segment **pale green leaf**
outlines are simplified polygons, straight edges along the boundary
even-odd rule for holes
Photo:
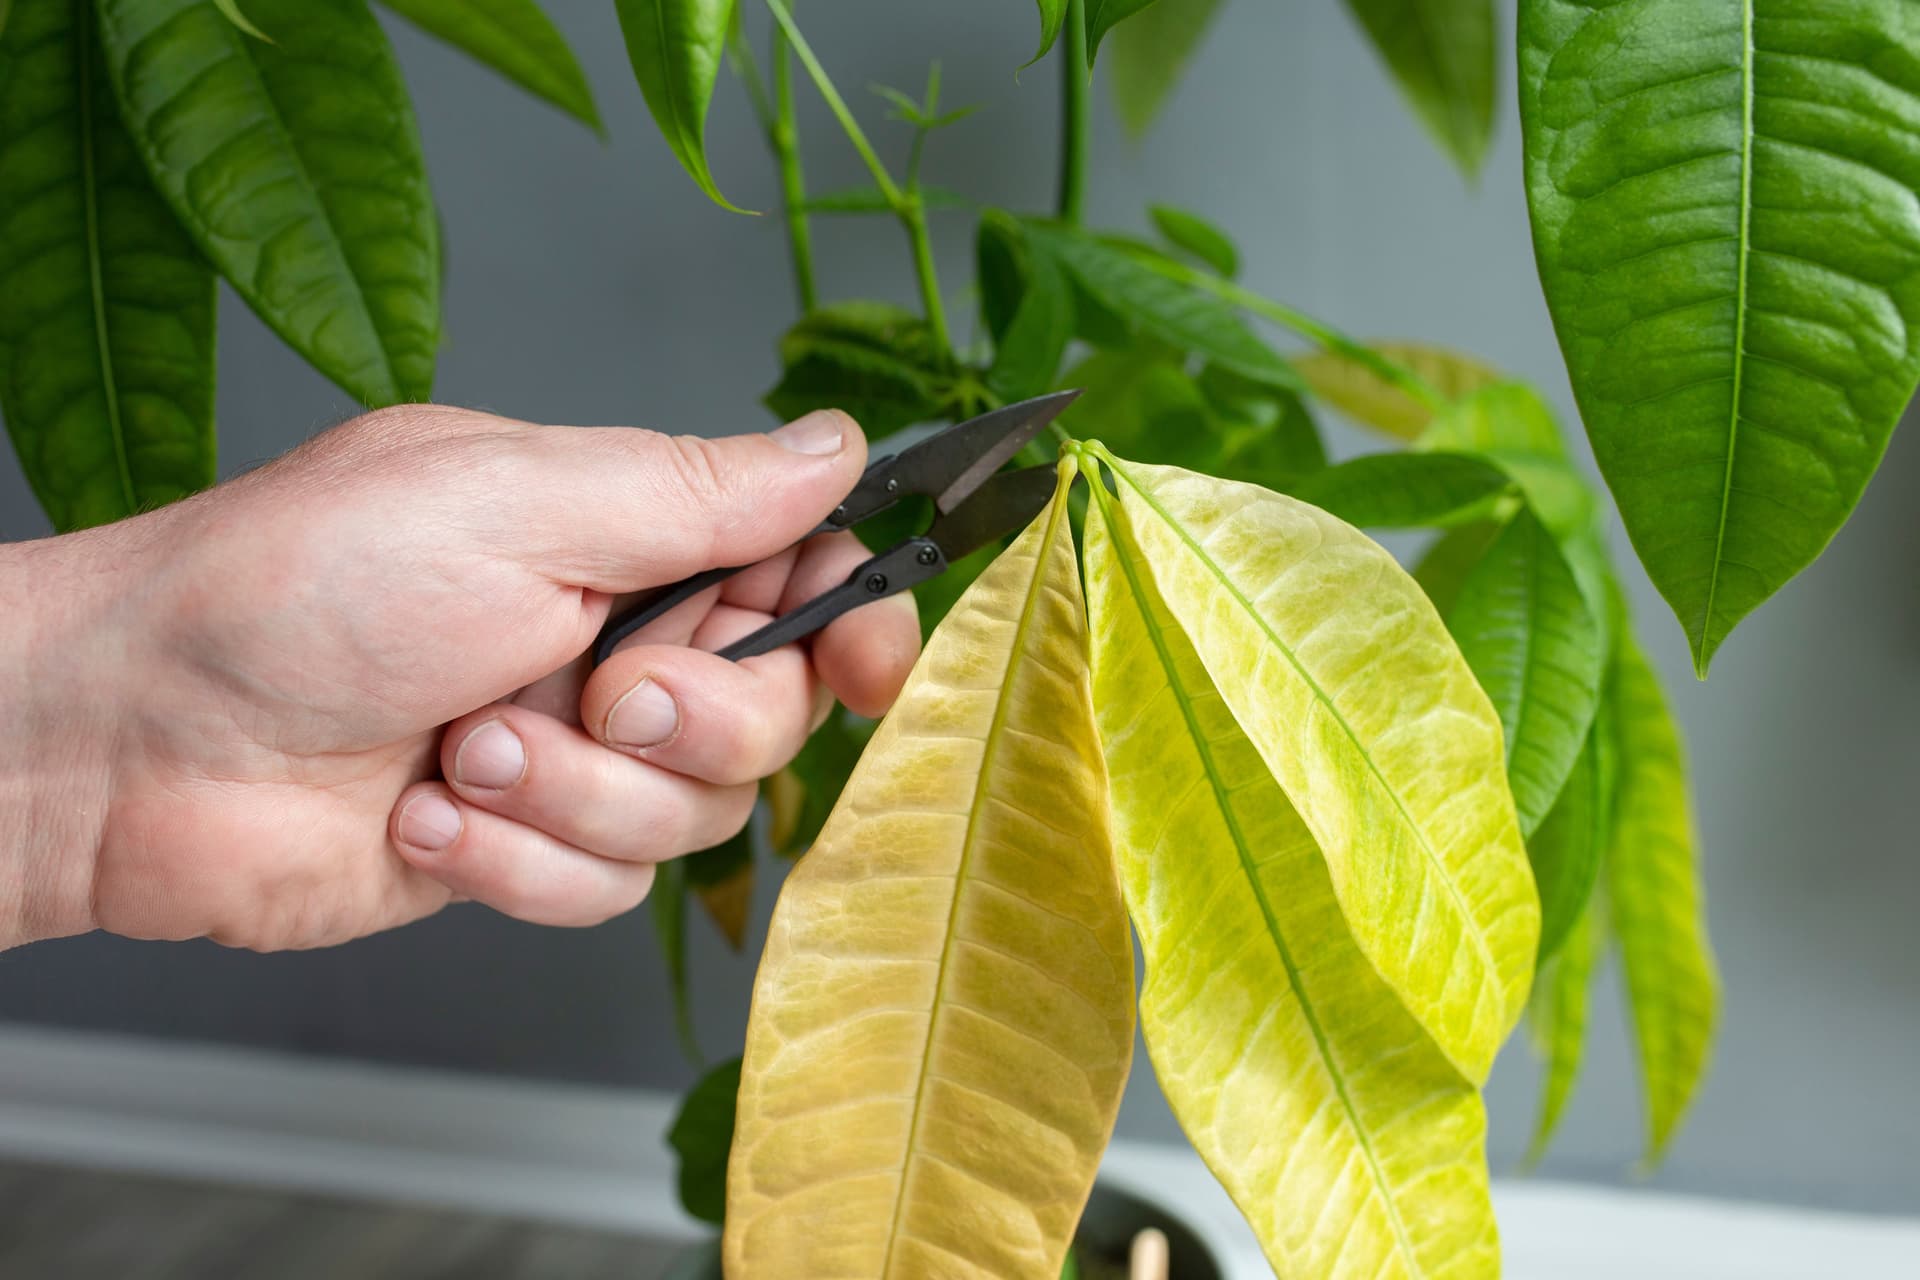
[[[1521,0],[1520,87],[1526,178],[1540,276],[1593,448],[1640,558],[1686,630],[1700,675],[1734,626],[1818,555],[1855,507],[1920,376],[1920,71],[1911,5],[1895,0],[1800,4],[1779,0],[1635,0],[1599,7],[1559,0]]]
[[[1238,252],[1232,240],[1216,226],[1195,214],[1166,205],[1152,205],[1148,211],[1156,227],[1167,242],[1225,277],[1231,278],[1237,274],[1239,265]]]
[[[1070,524],[1067,469],[1053,505],[976,582],[934,635],[813,849],[786,881],[756,982],[730,1170],[725,1245],[728,1274],[766,1280],[852,1274],[898,1280],[938,1275],[1051,1279],[1059,1274],[1115,1116],[1133,1044],[1133,966],[1126,919],[1113,871],[1105,772],[1091,704],[1086,625]]]
[[[1412,571],[1414,577],[1442,617],[1450,610],[1462,583],[1504,529],[1504,521],[1489,520],[1464,525],[1448,530],[1428,547]]]
[[[1493,8],[1490,0],[1347,0],[1347,6],[1362,24],[1420,120],[1466,175],[1476,174],[1485,156],[1493,129],[1495,65]]]
[[[1289,488],[1291,495],[1320,508],[1350,524],[1361,527],[1398,528],[1450,526],[1488,518],[1503,502],[1511,506],[1512,482],[1500,468],[1471,454],[1432,453],[1367,454],[1312,473]]]
[[[1498,1251],[1483,1152],[1485,1117],[1479,1097],[1399,1003],[1354,942],[1316,843],[1219,695],[1192,645],[1160,600],[1147,567],[1111,523],[1110,499],[1098,488],[1087,519],[1086,564],[1094,650],[1095,703],[1109,764],[1121,881],[1146,960],[1140,1019],[1159,1082],[1189,1138],[1250,1221],[1277,1275],[1316,1277],[1497,1275]]]
[[[1118,24],[1154,4],[1156,0],[1086,0],[1085,15],[1087,34],[1087,53],[1089,64],[1093,61],[1106,34]]]
[[[240,9],[236,0],[214,0],[215,5],[224,16],[238,28],[250,36],[264,41],[271,39],[248,19]]]
[[[1171,612],[1187,632],[1216,687],[1324,852],[1336,894],[1362,952],[1451,1061],[1472,1081],[1481,1081],[1524,1004],[1537,945],[1538,905],[1506,780],[1499,719],[1424,594],[1387,553],[1356,530],[1311,506],[1255,487],[1178,470],[1110,459],[1131,541],[1139,547]]]
[[[1223,0],[1158,0],[1149,8],[1113,31],[1108,42],[1104,68],[1112,86],[1115,106],[1125,127],[1136,137],[1144,133],[1171,96],[1208,29]]]
[[[692,1020],[690,987],[687,964],[686,919],[687,884],[684,860],[670,859],[658,864],[654,883],[648,895],[650,913],[666,969],[673,1007],[675,1030],[683,1052],[689,1061],[697,1065],[704,1061]]]
[[[1648,1160],[1658,1160],[1673,1136],[1706,1071],[1718,1007],[1718,983],[1706,933],[1694,830],[1679,736],[1656,675],[1624,627],[1615,644],[1615,664],[1610,683],[1611,714],[1616,736],[1616,797],[1612,836],[1604,865],[1611,924],[1620,948],[1646,1101]]]
[[[1607,697],[1602,694],[1585,743],[1550,811],[1528,839],[1528,850],[1542,906],[1542,924],[1539,953],[1543,963],[1558,951],[1589,908],[1611,834],[1615,786],[1615,738]]]
[[[1585,745],[1596,714],[1606,659],[1605,632],[1554,538],[1527,508],[1518,512],[1461,583],[1446,621],[1466,660],[1500,716],[1510,782],[1522,832],[1530,836],[1551,809]]]
[[[1336,351],[1322,351],[1295,357],[1293,363],[1314,394],[1355,422],[1407,441],[1415,440],[1434,418],[1433,406],[1388,379],[1362,361]],[[1474,358],[1443,347],[1411,342],[1377,341],[1364,343],[1364,348],[1383,360],[1404,369],[1431,387],[1445,401],[1451,402],[1503,380],[1501,374]]]
[[[1535,1047],[1545,1062],[1533,1136],[1526,1159],[1529,1166],[1543,1158],[1574,1091],[1584,1061],[1593,975],[1605,950],[1604,902],[1597,896],[1575,923],[1557,952],[1540,968],[1528,1014]]]
[[[248,0],[248,10],[273,41],[254,40],[200,0],[98,0],[102,42],[122,111],[153,182],[204,253],[270,327],[320,371],[369,406],[429,398],[441,333],[438,227],[407,90],[384,33],[363,0]]]
[[[57,530],[68,530],[108,522],[176,499],[214,482],[215,280],[147,176],[118,114],[87,6],[38,2],[20,6],[0,37],[0,338],[0,405],[24,475]]]
[[[1036,0],[1041,26],[1041,44],[1028,65],[1037,62],[1051,50],[1057,40],[1068,12],[1069,0]]]
[[[462,50],[532,93],[598,131],[602,126],[587,80],[565,39],[535,0],[380,0],[384,4],[424,30]]]
[[[709,198],[726,209],[742,212],[720,193],[711,173],[705,139],[707,117],[725,53],[737,0],[614,0],[634,74],[650,112],[671,150]]]
[[[1570,463],[1555,417],[1538,393],[1521,383],[1501,383],[1476,389],[1448,406],[1415,441],[1417,449],[1473,452],[1495,463],[1515,479],[1542,523],[1563,541],[1591,530],[1596,517],[1592,491]]]

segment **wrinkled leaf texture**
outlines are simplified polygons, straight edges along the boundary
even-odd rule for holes
[[[1306,504],[1251,486],[1166,467],[1120,462],[1103,453],[1116,478],[1119,509],[1164,601],[1183,627],[1221,696],[1321,848],[1339,902],[1361,951],[1462,1074],[1479,1084],[1524,1005],[1537,945],[1539,907],[1505,778],[1499,719],[1424,594],[1384,550],[1344,523]]]
[[[1540,276],[1593,448],[1637,553],[1684,628],[1701,676],[1733,627],[1818,555],[1855,507],[1920,376],[1920,66],[1914,55],[1913,7],[1898,0],[1630,0],[1603,6],[1559,0],[1523,0],[1519,7],[1521,104],[1527,188]]]
[[[1085,541],[1094,648],[1095,703],[1109,764],[1121,881],[1146,960],[1140,1019],[1160,1083],[1189,1137],[1252,1224],[1277,1275],[1323,1277],[1480,1277],[1498,1274],[1498,1248],[1483,1153],[1485,1121],[1481,1100],[1379,977],[1350,932],[1317,844],[1216,690],[1205,666],[1153,586],[1151,572],[1102,490],[1095,490]]]
[[[411,104],[384,33],[363,0],[249,0],[248,14],[272,42],[251,38],[199,0],[98,0],[102,44],[124,115],[153,182],[210,261],[269,326],[306,360],[366,405],[428,399],[441,335],[439,234]]]
[[[784,886],[756,984],[728,1185],[727,1273],[764,1280],[835,1275],[1056,1278],[1115,1117],[1133,1043],[1133,966],[1126,919],[1113,871],[1104,765],[1093,721],[1085,621],[1064,479],[1053,505],[981,576],[932,639],[815,845]]]
[[[59,531],[108,522],[175,499],[212,483],[214,472],[215,279],[149,180],[120,120],[88,8],[56,0],[21,4],[0,36],[0,360],[0,407],[29,485]]]

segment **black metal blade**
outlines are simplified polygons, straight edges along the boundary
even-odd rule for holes
[[[1046,508],[1056,489],[1056,470],[1050,466],[1038,466],[992,476],[951,511],[937,515],[924,537],[934,542],[950,564],[990,543],[1024,528]]]

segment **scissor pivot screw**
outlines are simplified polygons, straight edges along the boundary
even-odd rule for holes
[[[899,483],[897,478],[888,478],[885,488],[888,493],[893,493],[898,491]]]
[[[874,573],[869,575],[865,581],[865,586],[869,593],[878,595],[886,590],[888,583],[886,575],[879,573]]]
[[[917,554],[917,561],[922,565],[931,565],[937,562],[939,553],[936,548],[931,546],[921,547]]]

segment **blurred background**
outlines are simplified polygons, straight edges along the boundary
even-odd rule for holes
[[[1712,934],[1725,985],[1722,1030],[1711,1076],[1655,1187],[1886,1213],[1920,1209],[1920,953],[1914,946],[1920,851],[1911,805],[1920,764],[1920,433],[1907,426],[1855,516],[1824,557],[1733,638],[1704,686],[1693,681],[1682,634],[1615,532],[1643,638],[1666,678],[1691,747]],[[770,425],[757,397],[775,380],[774,342],[795,316],[780,223],[716,210],[685,177],[646,117],[609,3],[549,5],[585,65],[609,128],[606,142],[382,12],[412,86],[448,242],[447,332],[435,395],[529,420],[723,434]],[[1150,200],[1201,211],[1240,241],[1245,282],[1365,338],[1410,337],[1459,347],[1542,387],[1572,423],[1572,401],[1532,266],[1508,53],[1498,139],[1478,185],[1467,185],[1424,136],[1340,5],[1229,2],[1166,113],[1144,142],[1125,138],[1100,92],[1088,221],[1141,230]],[[0,953],[0,1019],[524,1078],[678,1090],[694,1077],[673,1037],[667,984],[645,911],[587,932],[539,929],[464,906],[422,924],[325,952],[268,956],[92,936]],[[905,146],[863,84],[920,85],[932,58],[944,61],[947,102],[981,109],[930,144],[928,180],[1019,211],[1051,207],[1057,82],[1053,63],[1014,74],[1033,51],[1032,3],[843,2],[806,7],[806,32],[880,145]],[[222,300],[220,423],[223,473],[261,462],[351,414],[354,408],[226,294]],[[1595,1182],[1630,1182],[1643,1132],[1620,1001],[1610,979],[1597,996],[1587,1074],[1543,1173]],[[915,299],[905,246],[890,220],[817,220],[822,296]],[[759,933],[740,957],[699,917],[690,925],[698,1030],[711,1058],[739,1051]],[[719,185],[745,208],[778,207],[771,165],[741,93],[723,79],[708,135]],[[1494,1172],[1513,1172],[1530,1132],[1537,1069],[1516,1037],[1489,1089]],[[816,191],[863,183],[864,170],[802,85],[809,185]],[[1181,1140],[1140,1052],[1120,1125],[1126,1137]],[[934,214],[952,310],[970,317],[971,217]],[[0,538],[38,538],[48,529],[9,453],[0,462]],[[1329,443],[1342,456],[1374,446],[1332,423]],[[765,875],[756,909],[763,925],[776,889]]]

